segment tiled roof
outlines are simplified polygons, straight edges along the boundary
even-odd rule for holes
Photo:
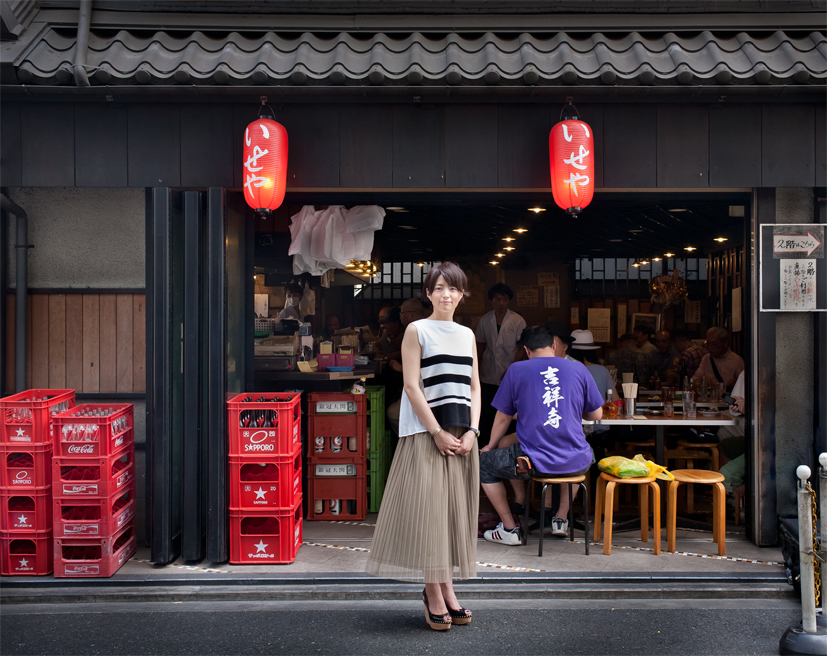
[[[418,33],[404,35],[339,33],[335,35],[263,33],[257,35],[235,32],[226,34],[122,31],[90,34],[88,62],[94,83],[309,84],[571,84],[578,81],[595,84],[695,84],[821,82],[827,77],[827,39],[824,32],[722,33],[709,32],[646,34],[631,32],[624,34],[521,34],[506,36],[490,33],[475,36],[455,33],[433,37]],[[74,31],[50,27],[14,62],[21,83],[70,83],[75,40]]]

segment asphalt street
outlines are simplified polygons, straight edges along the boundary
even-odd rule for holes
[[[474,612],[474,622],[439,634],[425,627],[423,605],[407,601],[103,603],[82,604],[4,605],[1,610],[0,652],[5,656],[24,654],[94,655],[147,654],[171,655],[252,654],[644,654],[778,654],[778,640],[786,627],[801,620],[798,603],[785,600],[538,600],[521,602],[485,599],[469,605]]]

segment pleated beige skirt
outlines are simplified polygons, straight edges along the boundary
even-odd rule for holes
[[[430,583],[442,583],[476,576],[476,556],[479,498],[479,457],[476,443],[468,456],[442,456],[429,433],[424,432],[400,438],[394,456],[378,517],[371,550],[366,567],[368,573],[385,578]],[[464,429],[454,427],[447,429],[456,436],[462,435]]]

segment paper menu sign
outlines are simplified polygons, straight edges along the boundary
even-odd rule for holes
[[[780,263],[781,283],[781,310],[816,310],[816,259],[782,259]]]
[[[592,332],[593,336],[595,342],[608,343],[611,339],[611,309],[607,308],[589,308],[587,312],[587,324],[588,330]]]
[[[696,324],[701,322],[701,301],[687,301],[685,305],[684,323],[689,323]]]
[[[538,272],[538,285],[543,286],[552,286],[554,285],[559,286],[559,274],[555,272]]]
[[[537,286],[520,286],[517,290],[517,305],[521,307],[536,307],[539,303],[539,290]]]
[[[544,307],[548,309],[555,309],[560,307],[560,290],[559,285],[549,285],[543,287],[544,299]]]

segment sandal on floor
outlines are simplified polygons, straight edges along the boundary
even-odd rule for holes
[[[469,610],[461,607],[458,609],[452,609],[446,605],[450,616],[451,616],[452,624],[461,625],[471,624],[472,619],[472,612]]]
[[[427,590],[423,589],[423,600],[425,608],[426,621],[430,628],[437,631],[442,631],[449,630],[453,622],[451,614],[439,615],[435,615],[430,612],[426,591]]]

